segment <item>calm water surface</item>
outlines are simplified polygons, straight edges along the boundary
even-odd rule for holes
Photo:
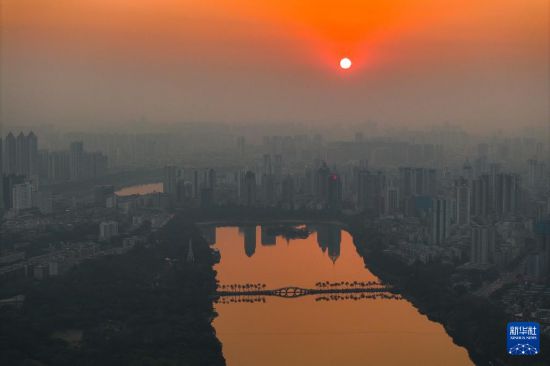
[[[150,184],[136,185],[123,188],[114,193],[119,196],[143,195],[160,192],[163,192],[163,183],[152,183]]]
[[[472,365],[464,348],[455,345],[440,324],[432,322],[405,300],[374,299],[318,301],[315,295],[292,299],[267,296],[255,303],[243,302],[218,303],[214,306],[219,315],[214,321],[214,327],[223,346],[223,352],[229,366],[264,365],[454,365]],[[315,231],[306,239],[286,239],[280,236],[275,237],[260,227],[202,227],[206,236],[220,252],[222,261],[215,267],[220,285],[255,283],[263,283],[270,289],[291,286],[313,288],[317,282],[362,281],[378,280],[364,265],[363,260],[357,253],[350,234],[335,226],[322,225],[308,228]]]

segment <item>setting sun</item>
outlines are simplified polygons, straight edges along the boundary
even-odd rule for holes
[[[351,60],[349,58],[345,57],[340,60],[340,67],[345,70],[351,68],[352,64]]]

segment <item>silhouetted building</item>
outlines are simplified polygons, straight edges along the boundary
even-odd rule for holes
[[[455,189],[456,211],[456,224],[461,226],[464,225],[469,225],[470,221],[471,213],[471,192],[468,180],[465,178],[459,178],[455,183]]]
[[[315,193],[315,197],[320,201],[325,202],[327,201],[328,194],[328,190],[330,171],[326,163],[324,161],[321,166],[316,172],[314,182]]]
[[[83,178],[83,167],[84,153],[83,142],[79,141],[70,143],[69,158],[70,180],[79,180]]]
[[[436,245],[441,245],[445,242],[449,235],[450,217],[450,205],[448,200],[443,198],[438,198],[433,200],[432,213],[432,243]]]
[[[110,241],[113,237],[118,236],[118,223],[114,221],[105,221],[107,222],[102,222],[101,221],[99,229],[100,228],[99,240],[102,241]]]
[[[390,186],[386,188],[386,192],[384,201],[385,207],[385,213],[388,214],[395,214],[399,212],[400,206],[400,202],[399,189],[396,187]]]
[[[169,196],[173,200],[177,200],[178,192],[178,182],[183,181],[183,170],[178,168],[175,166],[165,166],[163,172],[163,192]]]
[[[292,207],[294,205],[294,201],[295,191],[294,182],[293,178],[289,175],[288,175],[283,179],[282,184],[282,203],[288,205]]]
[[[336,174],[331,174],[328,178],[328,197],[327,201],[328,205],[328,208],[333,209],[337,209],[341,208],[342,200],[342,184],[340,176]]]
[[[494,263],[495,243],[496,233],[494,225],[482,222],[473,222],[471,226],[471,256],[470,261],[472,264],[483,265]]]
[[[249,206],[254,206],[256,203],[256,178],[254,172],[248,171],[244,174],[241,193],[241,201],[244,205]]]
[[[4,145],[4,153],[3,157],[4,165],[4,174],[8,175],[12,175],[17,174],[17,162],[16,158],[17,152],[17,145],[16,138],[11,131],[6,137]]]
[[[491,200],[490,179],[489,175],[485,174],[479,177],[473,181],[472,197],[471,212],[472,216],[477,217],[488,217],[491,212]]]
[[[18,212],[19,211],[29,209],[33,207],[33,196],[34,190],[32,185],[29,181],[24,183],[13,185],[12,192],[12,197],[13,209]]]
[[[378,215],[382,212],[384,205],[383,195],[385,183],[385,176],[380,172],[376,173],[372,173],[367,170],[360,170],[358,174],[358,207],[373,215]]]
[[[517,214],[520,196],[520,177],[516,174],[501,174],[496,174],[495,189],[495,207],[496,215],[500,217],[513,216]]]

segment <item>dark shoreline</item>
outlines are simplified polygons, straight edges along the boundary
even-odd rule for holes
[[[550,350],[545,338],[541,339],[541,354],[525,358],[508,356],[506,352],[506,324],[511,321],[501,308],[489,300],[456,290],[451,288],[449,279],[453,271],[452,267],[438,264],[416,265],[410,266],[392,258],[383,252],[384,239],[375,232],[367,230],[356,224],[350,222],[349,231],[353,237],[355,245],[370,271],[383,281],[395,287],[396,291],[412,303],[415,308],[430,319],[443,325],[447,333],[456,345],[463,347],[467,350],[470,358],[476,365],[550,365]]]
[[[466,349],[471,360],[477,365],[550,365],[550,350],[545,345],[545,339],[541,340],[542,353],[538,356],[527,358],[509,357],[506,352],[506,324],[510,320],[501,308],[487,299],[459,292],[449,286],[449,280],[453,271],[453,267],[434,264],[408,266],[383,254],[384,238],[379,236],[377,232],[368,230],[357,221],[357,217],[336,215],[321,215],[317,218],[304,219],[308,216],[304,213],[279,219],[262,215],[263,211],[259,210],[260,216],[245,214],[238,218],[225,219],[223,215],[216,215],[210,220],[204,216],[198,221],[203,224],[220,224],[226,226],[281,223],[286,224],[298,224],[323,222],[337,225],[351,234],[356,248],[363,259],[367,268],[384,282],[390,284],[422,314],[432,321],[440,323],[456,345]]]

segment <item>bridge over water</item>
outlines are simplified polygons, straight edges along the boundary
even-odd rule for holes
[[[286,298],[295,298],[310,295],[335,294],[346,294],[369,293],[385,293],[392,292],[392,288],[388,286],[378,286],[374,287],[363,287],[341,288],[312,288],[290,287],[286,287],[275,289],[249,290],[223,291],[218,291],[217,295],[221,297],[240,296],[274,296]]]

